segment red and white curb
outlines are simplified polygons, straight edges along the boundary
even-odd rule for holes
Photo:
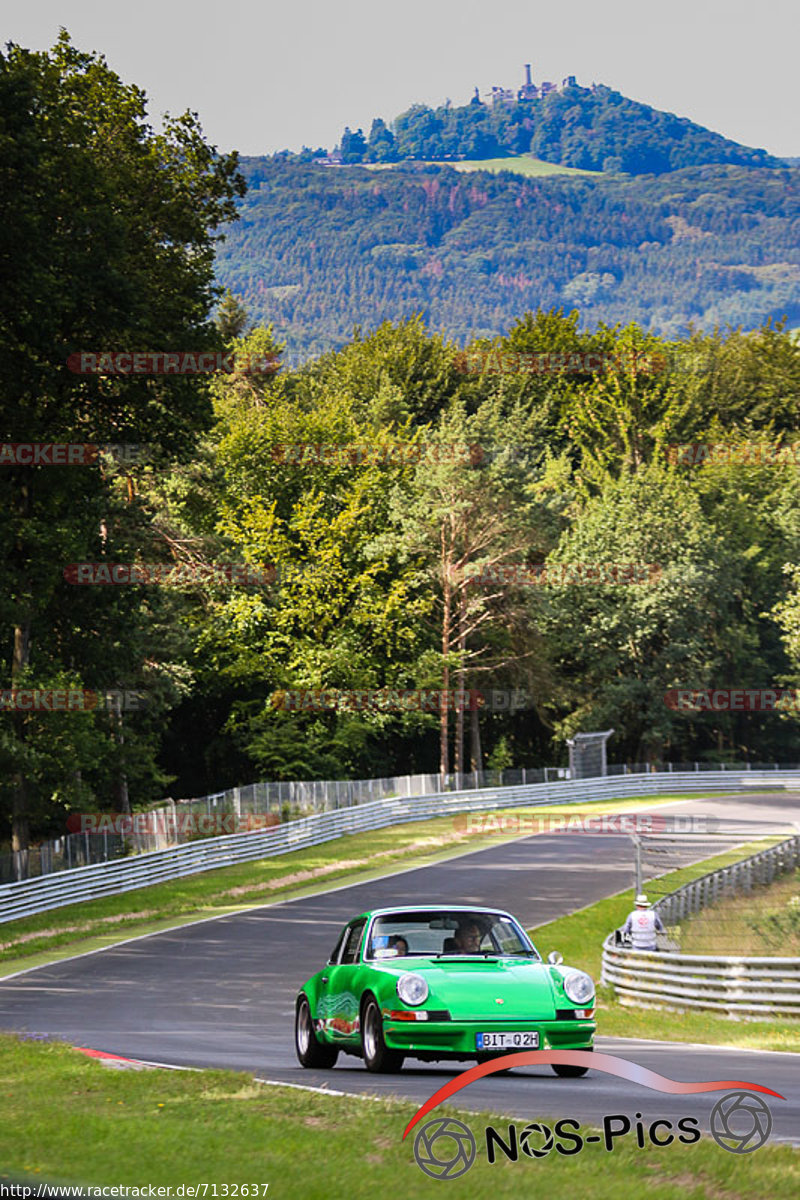
[[[100,1062],[103,1066],[116,1069],[131,1069],[135,1070],[150,1069],[162,1069],[180,1071],[189,1071],[198,1072],[203,1069],[147,1060],[134,1059],[86,1047],[75,1046],[76,1051]]]

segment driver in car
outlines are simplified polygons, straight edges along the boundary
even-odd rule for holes
[[[459,925],[456,931],[453,939],[455,951],[464,953],[477,952],[480,948],[480,944],[482,937],[482,932],[479,926],[474,922],[468,922],[465,924]]]

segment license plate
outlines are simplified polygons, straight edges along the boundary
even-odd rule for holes
[[[485,1032],[476,1034],[476,1049],[483,1050],[530,1049],[538,1049],[539,1041],[539,1032]]]

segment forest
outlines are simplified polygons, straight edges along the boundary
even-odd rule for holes
[[[256,320],[273,324],[292,364],[343,345],[356,327],[373,328],[382,321],[420,312],[429,326],[465,344],[472,338],[507,333],[521,312],[557,307],[580,310],[582,327],[636,321],[643,329],[668,336],[687,335],[693,327],[758,326],[771,317],[800,326],[800,263],[796,254],[800,196],[798,168],[721,165],[686,167],[663,175],[524,178],[513,174],[459,173],[451,166],[402,166],[374,172],[362,166],[328,167],[264,157],[243,160],[241,168],[249,189],[239,207],[240,217],[217,252],[217,279],[240,297]]]
[[[0,839],[16,848],[63,832],[70,812],[129,808],[261,779],[335,778],[564,762],[564,740],[576,731],[613,728],[612,761],[796,761],[798,710],[694,711],[670,703],[676,689],[794,688],[800,672],[800,480],[793,454],[746,453],[748,446],[792,447],[799,431],[800,347],[775,314],[779,289],[758,301],[770,311],[753,328],[659,329],[657,320],[604,320],[601,302],[576,286],[567,303],[542,284],[499,292],[486,232],[538,246],[544,279],[611,278],[622,260],[643,303],[651,256],[673,255],[653,312],[683,316],[690,277],[701,315],[723,300],[713,290],[738,261],[772,262],[788,253],[792,198],[790,169],[706,167],[620,184],[455,177],[444,173],[382,176],[263,162],[246,165],[208,145],[190,113],[155,134],[145,120],[143,95],[64,37],[48,55],[11,48],[0,59],[0,112],[9,145],[0,224],[0,256],[8,270],[0,333],[4,454],[0,463],[3,659],[0,729]],[[248,248],[253,279],[270,224],[253,213],[267,198],[281,286],[299,287],[308,334],[302,363],[293,361],[276,299],[257,309],[241,279],[223,296],[214,271],[231,274],[231,250]],[[282,696],[378,690],[512,691],[526,702],[511,708],[305,707]],[[135,695],[145,704],[57,710],[14,706],[24,691]],[[435,305],[402,288],[369,307],[383,254],[438,286]],[[343,334],[339,279],[362,298],[361,327]],[[105,446],[91,455],[23,457],[14,446]],[[126,369],[71,370],[83,353],[126,357]],[[130,367],[182,353],[183,374]],[[229,369],[203,374],[198,359],[219,354]],[[706,442],[742,452],[678,453]],[[464,313],[461,298],[477,278],[486,281]],[[448,270],[470,260],[458,289]],[[311,289],[300,263],[318,264]],[[548,369],[520,369],[538,355]],[[587,240],[596,226],[607,250]]]

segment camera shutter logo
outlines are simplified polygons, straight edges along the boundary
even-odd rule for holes
[[[419,1167],[432,1178],[443,1179],[455,1179],[467,1172],[475,1161],[476,1143],[473,1134],[466,1125],[452,1118],[440,1118],[428,1122],[418,1131],[414,1144],[414,1156]]]
[[[735,1091],[727,1094],[716,1103],[711,1112],[710,1119],[711,1132],[718,1145],[734,1154],[749,1153],[760,1148],[769,1138],[772,1127],[771,1111],[759,1096],[743,1091]]]
[[[528,1157],[537,1158],[543,1158],[549,1153],[553,1146],[553,1133],[549,1126],[539,1123],[531,1123],[524,1128],[520,1136],[520,1148]],[[540,1146],[534,1145],[534,1135],[539,1135],[543,1140]]]

